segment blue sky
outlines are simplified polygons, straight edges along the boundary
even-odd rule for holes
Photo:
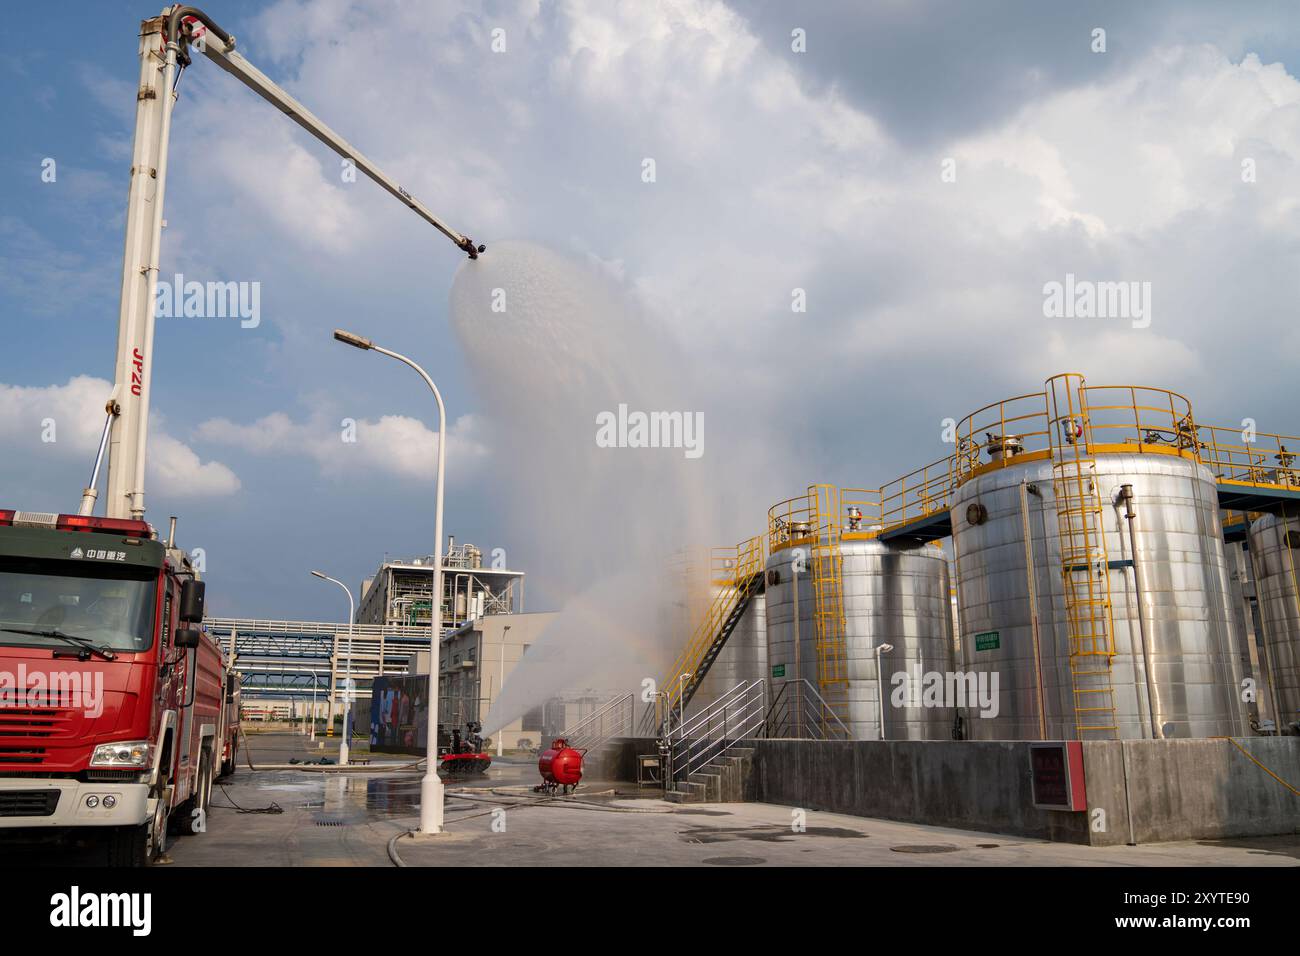
[[[605,272],[687,357],[681,375],[710,422],[707,462],[723,542],[758,532],[767,506],[817,480],[869,487],[944,454],[941,419],[1035,387],[1057,370],[1084,370],[1092,383],[1140,381],[1188,393],[1203,419],[1297,432],[1295,364],[1300,237],[1300,18],[1289,4],[1217,4],[821,3],[806,11],[771,2],[558,3],[212,2],[205,9],[238,38],[239,49],[460,229],[481,240],[531,239]],[[215,613],[304,618],[337,617],[337,597],[306,575],[313,565],[356,583],[385,555],[430,551],[427,393],[414,377],[329,341],[332,327],[350,327],[418,358],[441,384],[452,420],[447,531],[486,548],[500,547],[529,575],[534,607],[559,603],[539,516],[512,507],[529,469],[496,444],[486,389],[510,386],[474,378],[448,324],[447,297],[461,254],[370,183],[343,184],[334,157],[208,62],[187,70],[175,115],[161,275],[261,283],[261,324],[253,330],[223,319],[159,319],[154,364],[155,461],[166,468],[148,485],[149,518],[180,514],[182,543],[205,549]],[[0,44],[0,111],[8,134],[0,144],[0,304],[9,343],[0,359],[0,481],[5,506],[72,511],[91,464],[105,389],[112,368],[136,73],[136,25],[151,7],[105,1],[61,5],[59,23],[31,4],[9,10]],[[1041,286],[1066,274],[1153,283],[1151,328],[1044,319]],[[345,451],[336,438],[343,417],[361,421],[363,441]],[[792,288],[807,289],[809,313],[790,314]],[[39,441],[44,417],[60,423],[57,443]],[[657,159],[657,183],[639,178],[644,157]],[[955,158],[957,183],[940,182],[940,163]],[[1107,30],[1107,52],[1089,49],[1095,27]],[[57,182],[40,181],[44,158],[57,161]],[[1241,183],[1242,160],[1257,162],[1257,182]],[[807,52],[790,49],[794,28],[806,30]],[[506,30],[507,51],[490,50],[494,28]]]

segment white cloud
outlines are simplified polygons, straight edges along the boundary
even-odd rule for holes
[[[153,434],[150,439],[148,466],[149,479],[146,487],[154,486],[159,493],[174,497],[211,497],[231,495],[241,490],[241,482],[227,466],[216,461],[203,462],[189,446],[166,434]]]
[[[112,387],[109,381],[81,374],[62,385],[20,386],[0,383],[0,441],[15,452],[9,460],[23,463],[23,475],[9,478],[10,487],[19,486],[11,493],[43,497],[52,508],[58,504],[46,498],[52,486],[65,485],[59,496],[64,501],[77,501],[82,486],[73,487],[69,475],[76,475],[75,481],[84,482],[89,475],[105,421],[104,405]],[[232,470],[218,461],[203,461],[189,446],[167,433],[162,415],[152,412],[146,464],[146,501],[157,494],[172,498],[199,498],[228,496],[240,491],[240,481]]]
[[[768,462],[738,456],[718,487],[749,489],[751,511],[815,479],[873,485],[944,450],[926,443],[933,408],[954,414],[1037,387],[1048,374],[1085,367],[1093,383],[1128,379],[1255,406],[1273,402],[1297,341],[1291,316],[1300,285],[1292,251],[1300,222],[1300,86],[1284,67],[1193,42],[1119,59],[1086,86],[1016,88],[1017,111],[986,110],[994,125],[952,141],[905,142],[834,83],[825,83],[781,43],[764,46],[749,23],[715,0],[529,3],[447,0],[433,11],[412,4],[333,0],[326,4],[278,3],[252,23],[273,75],[458,228],[483,241],[526,236],[591,259],[642,301],[651,320],[674,335],[702,369],[698,387],[716,435],[771,456]],[[341,298],[374,289],[386,335],[437,330],[452,258],[439,237],[367,183],[341,188],[332,157],[224,76],[210,70],[177,122],[204,136],[175,135],[184,168],[208,170],[222,183],[222,203],[204,203],[201,241],[212,262],[255,259],[268,277],[312,269],[290,300],[304,340],[316,335]],[[431,460],[432,436],[378,419],[353,448],[339,443],[337,422],[268,417],[249,425],[210,421],[199,436],[307,455],[324,473],[366,467],[406,476]],[[1042,286],[1067,274],[1100,281],[1151,281],[1155,305],[1151,328],[1042,318]],[[319,367],[284,364],[285,385],[304,394],[320,386]],[[922,113],[926,88],[888,94]],[[491,53],[489,30],[507,28],[509,53]],[[957,183],[940,182],[940,162],[957,157]],[[640,162],[655,157],[659,182],[640,182]],[[807,290],[808,314],[790,312],[794,287]],[[1241,182],[1243,158],[1257,160],[1259,182]],[[392,58],[393,35],[422,56]],[[1248,366],[1249,380],[1229,383],[1221,370]],[[382,61],[383,83],[361,82]],[[1250,335],[1224,335],[1228,317]]]
[[[295,422],[284,412],[275,412],[244,425],[222,418],[205,420],[196,431],[202,440],[239,447],[257,455],[304,456],[316,463],[322,473],[330,476],[386,474],[401,478],[429,478],[436,468],[437,434],[415,418],[388,414],[375,420],[357,419],[351,428],[343,417],[334,422],[319,414],[305,422]],[[473,473],[489,454],[478,418],[467,414],[453,421],[448,430],[447,469],[457,479]]]

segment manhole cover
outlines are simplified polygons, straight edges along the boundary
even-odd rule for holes
[[[897,852],[919,854],[950,853],[949,852],[957,852],[960,848],[954,845],[940,844],[918,844],[916,845],[903,845],[891,847],[892,851]]]
[[[993,843],[981,843],[976,845],[977,848],[997,848],[1001,845]]]
[[[764,858],[751,857],[745,856],[724,856],[720,857],[715,857],[705,858],[703,862],[707,864],[719,866],[745,866],[761,864],[765,862]]]

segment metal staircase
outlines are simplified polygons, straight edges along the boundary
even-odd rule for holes
[[[841,514],[838,487],[822,484],[809,487],[810,515],[813,533],[810,558],[811,581],[814,595],[815,646],[817,655],[817,675],[821,696],[835,715],[846,716],[848,687],[846,624],[843,599],[842,578],[843,557],[840,545]]]
[[[671,670],[662,688],[663,709],[660,715],[666,725],[683,713],[747,609],[752,598],[763,590],[764,542],[763,537],[753,537],[733,548],[715,549],[713,579],[720,589]]]
[[[1103,739],[1117,737],[1117,721],[1112,680],[1112,660],[1115,654],[1112,604],[1104,523],[1105,508],[1089,446],[1091,440],[1083,378],[1075,373],[1048,379],[1049,425],[1052,444],[1053,487],[1059,528],[1061,570],[1068,621],[1071,680],[1078,739]]]
[[[697,714],[690,715],[679,725],[668,730],[661,747],[664,763],[665,798],[672,802],[737,802],[747,798],[745,764],[752,756],[753,749],[743,745],[747,741],[762,734],[767,722],[768,711],[766,682],[762,679],[741,682]]]

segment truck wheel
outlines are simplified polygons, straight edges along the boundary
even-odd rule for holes
[[[113,828],[105,834],[105,845],[107,853],[107,866],[112,867],[146,867],[164,854],[167,846],[167,826],[169,798],[169,790],[162,790],[158,795],[154,814],[149,821],[137,825]]]
[[[186,835],[193,835],[199,833],[199,820],[203,819],[205,827],[210,807],[210,798],[212,786],[212,770],[211,759],[208,752],[204,751],[201,760],[196,792],[178,808],[175,818],[177,832]]]
[[[151,844],[150,832],[151,824],[147,822],[139,825],[114,828],[106,833],[105,846],[107,853],[107,866],[112,867],[146,867],[150,861],[149,853]]]

